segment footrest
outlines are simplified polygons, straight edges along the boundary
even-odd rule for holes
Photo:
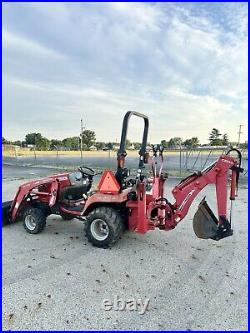
[[[71,206],[66,205],[62,205],[61,208],[66,209],[64,210],[75,212],[79,212],[83,211],[84,206],[83,205]]]

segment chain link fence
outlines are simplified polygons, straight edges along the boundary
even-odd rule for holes
[[[70,169],[76,168],[82,164],[99,169],[107,168],[116,169],[116,151],[84,151],[82,157],[80,151],[49,151],[43,152],[32,149],[24,149],[16,146],[8,145],[2,145],[3,164],[8,164],[36,166],[46,167],[54,167]],[[164,169],[175,175],[183,176],[194,171],[203,169],[218,159],[220,155],[225,153],[229,149],[221,148],[206,148],[186,149],[182,147],[178,149],[168,149],[164,151],[165,166]],[[138,164],[138,153],[135,151],[128,151],[128,155],[126,159],[127,168],[136,169]],[[244,169],[244,176],[248,176],[248,149],[241,149],[242,157],[242,166]]]

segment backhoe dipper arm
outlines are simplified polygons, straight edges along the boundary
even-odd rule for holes
[[[242,172],[240,166],[239,161],[228,155],[222,155],[216,162],[204,170],[197,174],[193,174],[185,179],[173,189],[172,193],[176,201],[173,205],[174,211],[174,221],[176,224],[186,216],[193,201],[200,191],[209,184],[215,184],[216,190],[218,213],[218,224],[221,224],[227,221],[227,183],[230,168],[232,172],[231,181],[231,188],[230,199],[234,200],[236,193],[236,181],[238,172]]]

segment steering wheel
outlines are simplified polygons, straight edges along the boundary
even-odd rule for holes
[[[92,177],[95,175],[95,171],[92,169],[88,167],[84,166],[81,166],[77,169],[84,175],[86,175]]]

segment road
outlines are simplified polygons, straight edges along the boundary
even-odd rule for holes
[[[53,215],[48,218],[47,226],[41,234],[31,235],[25,232],[21,222],[2,228],[3,250],[3,297],[2,301],[3,311],[3,330],[97,330],[101,329],[140,330],[247,330],[247,246],[247,189],[245,185],[240,189],[235,208],[234,235],[218,242],[210,240],[198,240],[193,232],[191,220],[204,193],[197,198],[188,215],[175,230],[167,232],[157,230],[141,235],[129,232],[125,233],[120,241],[110,250],[94,248],[87,241],[84,235],[82,222],[75,220],[69,222]],[[134,298],[149,299],[149,307],[143,316],[137,311],[105,311],[102,306],[104,299],[113,300],[116,295],[124,301]],[[3,200],[12,199],[18,185],[26,178],[43,175],[51,170],[37,169],[26,169],[26,176],[5,169],[3,183]],[[212,209],[215,205],[214,188],[208,187],[205,192]],[[169,180],[167,193],[174,185],[177,180]]]

